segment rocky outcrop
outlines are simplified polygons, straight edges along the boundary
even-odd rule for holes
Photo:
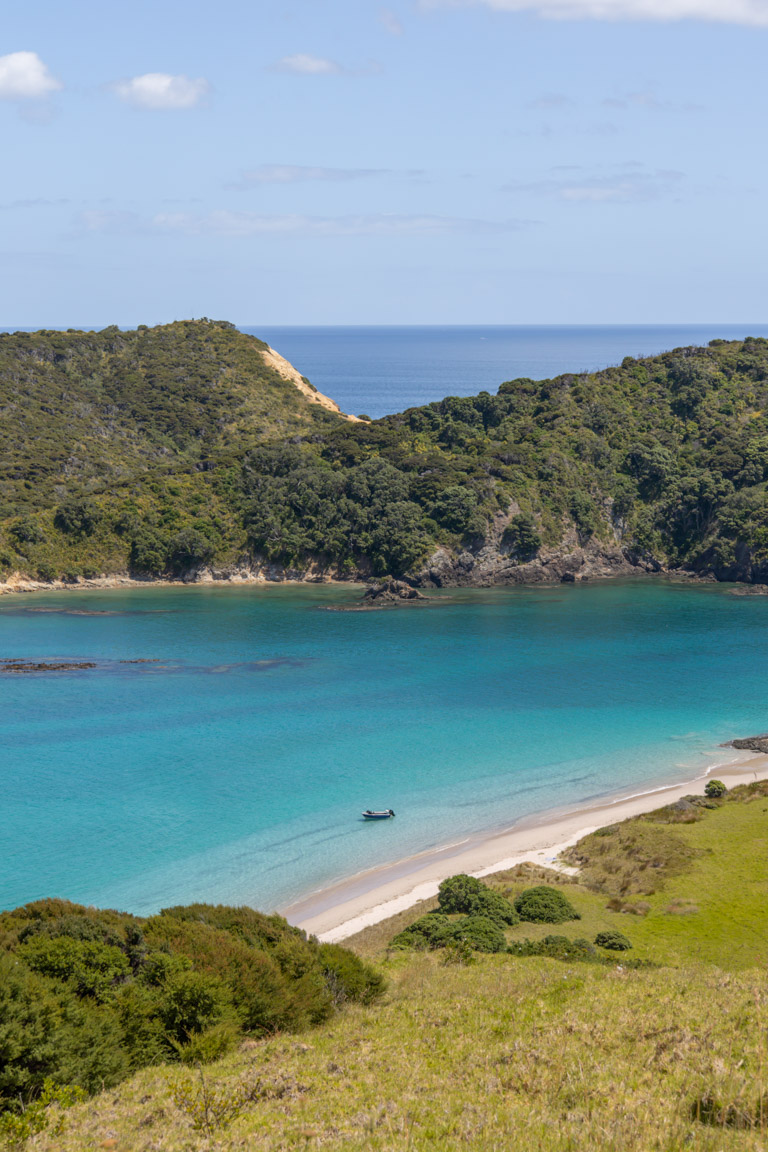
[[[566,537],[557,548],[541,548],[535,557],[527,560],[520,560],[497,543],[484,543],[477,548],[454,554],[443,548],[438,549],[414,576],[414,582],[418,587],[488,586],[542,583],[569,583],[663,571],[662,565],[650,557],[633,554],[619,546],[591,540],[583,544],[574,538]]]
[[[24,660],[1,660],[0,665],[0,673],[19,674],[32,673],[78,671],[92,669],[98,666],[92,662],[43,662]]]
[[[387,577],[380,580],[370,582],[366,588],[363,599],[369,605],[383,606],[387,604],[395,604],[425,602],[429,599],[405,582]]]
[[[735,739],[730,742],[730,746],[740,750],[747,750],[762,753],[768,753],[768,734],[764,734],[748,738]]]

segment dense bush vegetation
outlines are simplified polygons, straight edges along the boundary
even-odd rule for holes
[[[241,1035],[299,1030],[327,1019],[345,1001],[369,1003],[383,992],[383,977],[341,946],[318,944],[277,916],[266,916],[247,908],[201,905],[171,908],[146,920],[48,899],[0,914],[0,1112],[21,1106],[38,1096],[45,1082],[78,1086],[87,1091],[117,1083],[137,1067],[162,1061],[205,1062],[223,1054]]]
[[[502,928],[497,921],[482,915],[466,915],[452,919],[440,913],[429,913],[415,921],[392,939],[391,946],[395,948],[409,948],[423,951],[449,947],[459,943],[464,943],[473,950],[491,953],[506,951],[506,939]]]
[[[625,951],[632,948],[631,942],[625,935],[616,930],[608,930],[600,932],[596,935],[594,943],[599,946],[606,949],[616,951]]]
[[[524,890],[515,898],[514,906],[520,920],[537,923],[559,923],[574,919],[580,919],[579,914],[562,891],[547,885],[540,885]]]
[[[508,948],[510,954],[518,956],[541,956],[570,961],[577,960],[592,962],[600,962],[600,958],[594,947],[587,940],[580,938],[573,940],[561,935],[548,935],[540,940],[531,940],[527,938],[512,941]]]
[[[464,874],[459,874],[440,883],[438,894],[438,903],[441,912],[447,914],[458,913],[467,915],[484,916],[496,922],[502,927],[514,925],[519,922],[519,917],[511,903],[500,893],[490,888],[477,879]]]
[[[442,881],[438,891],[438,909],[419,918],[394,937],[390,944],[396,948],[411,948],[421,950],[431,950],[462,945],[466,948],[481,952],[503,952],[506,948],[505,929],[519,922],[519,918],[510,902],[499,892],[490,888],[479,880],[466,874],[459,874]]]
[[[722,798],[726,794],[727,789],[724,783],[718,780],[713,779],[708,781],[705,787],[705,796],[716,799]]]
[[[3,568],[59,576],[132,568],[140,574],[181,574],[206,562],[231,563],[250,554],[286,565],[306,565],[312,558],[343,573],[399,574],[416,569],[437,546],[472,550],[491,540],[514,568],[573,533],[582,544],[619,545],[630,558],[715,572],[722,579],[768,579],[768,340],[754,339],[678,350],[594,373],[537,381],[524,378],[502,384],[496,396],[452,397],[376,421],[352,424],[312,403],[263,362],[262,343],[226,324],[199,320],[127,332],[43,332],[0,335],[0,460],[0,558]]]

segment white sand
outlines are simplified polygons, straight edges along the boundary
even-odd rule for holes
[[[561,868],[556,859],[561,852],[595,829],[646,812],[691,794],[703,794],[706,779],[715,775],[732,787],[768,777],[768,755],[735,751],[733,763],[719,763],[692,779],[638,794],[612,796],[598,803],[569,810],[555,810],[522,820],[512,828],[482,839],[468,840],[358,874],[283,910],[289,921],[326,942],[340,941],[437,893],[440,881],[460,872],[482,877],[527,861]]]

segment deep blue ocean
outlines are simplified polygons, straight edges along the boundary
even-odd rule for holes
[[[355,602],[360,589],[318,586],[147,588],[38,594],[0,599],[0,658],[91,660],[97,667],[77,673],[0,676],[0,908],[50,895],[142,912],[193,900],[249,903],[268,911],[357,871],[511,823],[521,816],[622,789],[641,790],[700,771],[725,739],[768,729],[768,598],[734,598],[724,586],[688,586],[651,580],[555,588],[464,590],[438,595],[440,606],[370,613],[328,611]],[[255,329],[345,410],[377,415],[453,394],[470,394],[522,374],[537,377],[619,363],[623,357],[715,338],[768,334],[768,327],[673,328]],[[396,820],[369,826],[359,816],[366,807],[394,807]]]
[[[299,369],[319,390],[337,401],[342,411],[376,418],[453,395],[472,395],[482,390],[495,393],[502,382],[522,376],[541,379],[567,372],[590,371],[621,363],[625,356],[650,355],[693,344],[705,344],[713,338],[740,339],[747,335],[768,336],[768,324],[710,324],[702,325],[604,326],[284,327],[242,327],[246,331],[265,340]]]

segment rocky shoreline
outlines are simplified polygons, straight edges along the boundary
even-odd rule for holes
[[[301,583],[308,584],[380,584],[388,581],[394,587],[366,597],[366,607],[380,607],[387,602],[414,602],[419,599],[404,590],[447,588],[498,588],[521,584],[572,584],[638,576],[669,576],[713,583],[718,579],[711,571],[700,573],[682,568],[668,568],[650,555],[642,555],[594,540],[581,543],[574,531],[556,547],[542,548],[529,560],[519,560],[494,540],[455,553],[441,546],[419,567],[395,580],[390,576],[376,579],[363,567],[351,572],[314,558],[299,568],[269,561],[244,559],[218,567],[208,566],[191,569],[179,577],[132,576],[126,571],[70,581],[40,581],[17,571],[0,584],[0,595],[16,592],[61,591],[82,589],[145,588],[152,585]],[[761,585],[746,584],[734,594],[766,594],[768,590]]]
[[[367,597],[367,607],[380,607],[386,602],[412,603],[418,600],[403,590],[460,587],[479,587],[569,583],[653,575],[669,575],[690,580],[715,582],[714,574],[667,568],[653,557],[634,554],[619,547],[593,541],[581,544],[574,534],[555,548],[541,548],[535,557],[524,562],[502,549],[497,542],[487,542],[476,548],[455,553],[444,547],[438,548],[423,565],[395,581],[392,577],[373,579],[371,571],[361,568],[353,572],[313,559],[301,567],[287,567],[278,563],[246,559],[228,565],[195,567],[177,578],[133,576],[127,571],[68,581],[42,581],[16,571],[0,584],[0,595],[46,591],[213,584],[319,583],[374,584],[389,581],[399,587],[388,589],[378,604],[379,595]]]

